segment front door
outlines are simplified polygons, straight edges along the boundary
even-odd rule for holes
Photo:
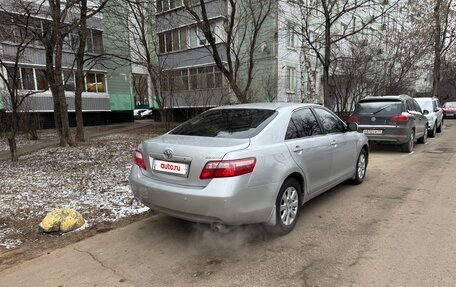
[[[290,120],[286,135],[285,142],[290,153],[296,163],[301,169],[305,175],[308,190],[306,190],[309,194],[321,192],[326,186],[330,184],[331,160],[331,146],[328,137],[322,131],[312,111],[308,108],[298,110],[294,111]]]

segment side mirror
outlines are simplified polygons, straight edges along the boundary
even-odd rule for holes
[[[359,127],[357,123],[348,123],[348,131],[358,131]]]
[[[428,115],[429,113],[429,111],[427,110],[423,110],[423,115]]]

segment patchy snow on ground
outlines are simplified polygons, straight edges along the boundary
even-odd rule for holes
[[[153,134],[115,134],[108,136],[91,140],[77,147],[68,148],[52,147],[21,157],[19,163],[12,163],[8,161],[0,161],[0,248],[14,248],[22,243],[19,235],[30,230],[21,230],[21,226],[37,226],[41,219],[50,211],[57,208],[72,208],[80,212],[91,225],[102,222],[113,221],[149,210],[135,199],[129,187],[128,176],[132,163],[133,152],[138,143],[143,139],[153,136]],[[33,224],[21,224],[33,222]]]
[[[38,140],[34,141],[30,140],[27,133],[19,133],[16,137],[16,142],[17,148],[28,145],[32,144],[45,142],[51,140],[56,139],[56,133],[54,129],[50,130],[42,130],[38,131]],[[6,134],[1,134],[0,137],[0,152],[9,150],[8,140],[6,136]]]

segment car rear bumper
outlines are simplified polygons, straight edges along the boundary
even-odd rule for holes
[[[369,141],[374,142],[383,142],[400,144],[405,143],[409,140],[410,136],[411,129],[406,126],[400,126],[378,125],[360,125],[359,127],[362,132],[366,135]],[[367,134],[364,130],[381,130],[383,134]]]
[[[130,184],[135,197],[148,207],[171,216],[195,222],[210,223],[221,223],[229,225],[236,225],[269,222],[279,187],[279,183],[253,187],[248,186],[250,175],[219,179],[212,179],[206,187],[193,187],[168,183],[152,179],[144,175],[139,167],[134,164],[129,177]]]

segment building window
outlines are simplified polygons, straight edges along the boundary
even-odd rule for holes
[[[157,0],[156,3],[156,5],[157,13],[166,12],[166,11],[181,7],[183,6],[183,0]]]
[[[293,67],[287,67],[286,71],[286,75],[285,79],[286,83],[286,92],[290,93],[294,93],[295,92],[296,80],[296,69]]]
[[[197,90],[218,88],[222,87],[222,74],[216,66],[210,66],[208,67],[202,67],[169,71],[164,72],[162,79],[162,91],[174,91]]]
[[[170,31],[158,34],[159,42],[159,53],[178,51],[188,49],[187,28],[181,28]]]
[[[291,48],[295,48],[296,46],[296,33],[294,29],[294,25],[290,22],[288,23],[287,32],[287,47]]]
[[[48,84],[46,70],[42,69],[35,69],[35,71],[37,82],[38,90],[47,90],[48,88]]]
[[[89,92],[95,92],[102,93],[106,92],[106,87],[105,76],[104,74],[94,73],[88,73],[86,77],[86,91]]]
[[[35,90],[35,83],[34,72],[32,68],[21,68],[22,84],[24,90]]]
[[[102,31],[93,30],[92,32],[93,40],[93,52],[97,54],[101,54],[103,51],[103,44]]]

